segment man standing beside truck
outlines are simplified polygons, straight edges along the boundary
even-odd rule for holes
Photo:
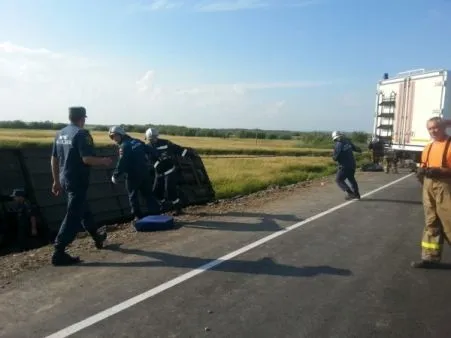
[[[438,267],[442,257],[442,253],[443,245],[445,240],[451,245],[451,146],[451,138],[446,132],[446,128],[449,121],[445,121],[438,117],[434,117],[427,121],[427,129],[433,141],[426,146],[422,153],[420,167],[417,172],[417,177],[423,185],[423,203],[425,218],[425,226],[423,232],[421,243],[421,261],[412,262],[412,267],[417,268],[431,268]]]
[[[371,140],[371,141],[368,146],[368,149],[373,152],[372,153],[373,163],[378,165],[384,155],[384,144],[379,138],[375,137]]]
[[[398,160],[399,162],[398,156],[394,150],[392,149],[387,149],[384,151],[383,162],[384,173],[389,173],[391,169],[394,173],[398,173]]]

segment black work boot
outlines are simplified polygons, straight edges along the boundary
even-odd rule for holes
[[[355,196],[351,191],[347,191],[346,193],[345,191],[345,200],[351,200],[355,198]]]
[[[433,261],[421,260],[419,261],[415,261],[411,263],[411,266],[414,268],[428,269],[439,268],[440,266],[440,262],[438,261]]]
[[[102,249],[105,241],[107,237],[107,235],[106,230],[105,232],[96,234],[96,236],[94,238],[95,245],[98,250]]]
[[[133,230],[136,231],[137,231],[136,228],[136,222],[140,220],[141,218],[137,216],[135,216],[130,222],[130,224]]]
[[[174,211],[173,215],[175,216],[179,216],[184,214],[184,212],[180,204],[176,204],[174,207]]]
[[[80,263],[81,259],[78,257],[73,257],[66,253],[67,252],[55,251],[52,257],[51,263],[55,266],[68,266]]]

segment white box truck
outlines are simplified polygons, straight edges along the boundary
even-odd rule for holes
[[[418,163],[424,146],[431,140],[426,127],[426,120],[436,115],[451,120],[451,83],[448,79],[451,72],[443,69],[426,71],[425,68],[398,73],[395,77],[389,78],[388,74],[384,73],[384,78],[378,82],[377,86],[373,136],[378,137],[385,142],[386,146],[396,151],[402,158],[409,158]]]

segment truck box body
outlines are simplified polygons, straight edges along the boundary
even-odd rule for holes
[[[427,71],[421,70],[400,73],[395,77],[382,80],[377,84],[376,103],[376,110],[373,134],[384,140],[394,150],[406,152],[421,152],[426,144],[430,142],[430,137],[426,128],[426,121],[430,118],[436,116],[451,119],[451,84],[448,78],[450,71],[444,70]]]

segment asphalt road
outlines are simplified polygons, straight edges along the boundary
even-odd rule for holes
[[[248,214],[217,216],[179,230],[179,237],[171,237],[157,245],[146,242],[110,247],[102,258],[93,259],[78,267],[58,268],[48,267],[24,276],[22,280],[0,294],[0,333],[2,337],[67,337],[64,328],[75,328],[73,337],[325,337],[450,337],[451,328],[449,300],[451,296],[451,270],[417,270],[410,268],[410,261],[420,257],[420,240],[423,217],[419,185],[413,177],[409,177],[358,201],[330,210],[344,201],[333,183],[304,194],[269,203],[262,211],[252,210]],[[375,173],[360,178],[363,193],[367,193],[402,176]],[[273,238],[237,253],[232,252],[272,234]],[[229,254],[222,263],[214,260]],[[315,220],[304,221],[322,212]],[[279,232],[296,223],[288,232]],[[140,303],[132,298],[141,294]],[[173,279],[183,275],[182,281]]]

